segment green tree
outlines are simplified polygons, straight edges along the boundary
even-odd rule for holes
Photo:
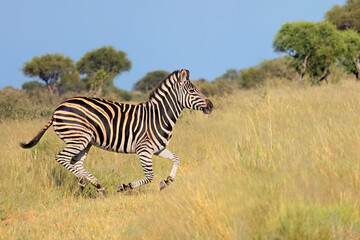
[[[335,6],[330,10],[326,13],[325,18],[326,19],[328,20],[333,24],[340,30],[345,30],[349,29],[357,32],[360,33],[360,0],[347,0],[345,5],[341,6],[337,5]]]
[[[309,64],[310,62],[309,71],[314,79],[318,82],[325,80],[327,83],[327,77],[331,71],[334,67],[334,63],[340,60],[345,50],[345,43],[340,32],[336,28],[335,26],[327,22],[321,22],[317,24],[317,38],[315,48],[316,49],[314,54],[311,58]]]
[[[136,82],[134,86],[134,90],[140,91],[145,93],[155,88],[163,79],[169,75],[169,72],[160,70],[158,70],[156,71],[150,72],[148,73],[142,78],[137,82]]]
[[[90,86],[91,84],[90,90],[94,92],[94,97],[100,97],[104,83],[107,82],[111,81],[111,73],[107,73],[104,69],[98,69],[94,77],[92,78],[91,79]]]
[[[102,89],[105,87],[113,87],[113,79],[117,76],[122,72],[127,71],[131,69],[131,61],[127,57],[126,53],[120,50],[116,51],[112,46],[100,48],[87,53],[76,63],[76,67],[80,74],[85,75],[84,80],[86,83],[88,91],[92,89],[97,86],[97,93],[101,94]]]
[[[273,44],[274,50],[278,52],[284,52],[290,55],[292,58],[291,64],[296,70],[299,74],[299,82],[303,82],[308,60],[315,50],[314,47],[316,42],[315,39],[315,27],[314,23],[308,22],[296,22],[294,23],[287,23],[283,25],[276,35]]]
[[[39,57],[35,57],[30,61],[25,63],[22,69],[25,76],[32,77],[37,77],[45,82],[47,88],[51,95],[58,92],[58,82],[64,75],[71,74],[74,70],[74,65],[73,61],[69,57],[65,57],[60,54],[47,54]]]
[[[328,22],[302,22],[287,23],[283,25],[276,35],[273,44],[274,50],[280,52],[284,52],[290,55],[291,57],[290,65],[295,68],[299,75],[299,82],[303,83],[305,73],[308,71],[311,76],[316,77],[318,81],[324,80],[329,74],[332,66],[336,60],[340,58],[341,54],[344,49],[344,43],[339,33],[333,25]]]
[[[345,49],[341,63],[345,68],[347,71],[355,75],[357,81],[360,81],[360,35],[355,32],[351,30],[347,30],[342,32],[342,37],[345,43]]]

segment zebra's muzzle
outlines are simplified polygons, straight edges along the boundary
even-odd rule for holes
[[[208,99],[205,99],[205,101],[207,105],[207,106],[202,109],[203,113],[206,114],[210,114],[212,112],[213,106],[212,102]]]

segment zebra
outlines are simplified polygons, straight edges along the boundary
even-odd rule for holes
[[[126,191],[151,182],[154,176],[152,160],[153,154],[173,161],[172,169],[167,179],[160,182],[160,191],[166,187],[175,180],[175,176],[180,163],[179,157],[167,149],[172,133],[173,128],[179,117],[181,111],[185,108],[202,111],[206,114],[211,114],[213,107],[212,102],[200,92],[196,86],[189,79],[189,70],[184,69],[175,71],[162,80],[158,86],[151,92],[148,101],[137,104],[120,103],[99,98],[83,97],[74,97],[65,101],[58,106],[50,119],[40,132],[28,143],[20,143],[21,147],[26,149],[35,146],[48,128],[52,125],[57,136],[66,143],[65,147],[56,157],[56,161],[70,171],[77,177],[79,186],[82,191],[85,186],[85,178],[93,185],[101,195],[105,195],[105,189],[98,179],[86,170],[83,165],[85,159],[91,147],[95,146],[110,151],[121,153],[137,153],[145,176],[144,179],[120,185],[118,192]]]

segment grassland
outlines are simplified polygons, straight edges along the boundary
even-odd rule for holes
[[[143,175],[139,161],[135,155],[121,155],[92,148],[85,164],[87,169],[100,179],[107,190],[107,197],[101,198],[90,185],[81,193],[74,177],[54,161],[54,156],[65,146],[50,128],[36,147],[30,150],[20,149],[18,142],[31,139],[48,119],[4,121],[0,124],[0,239],[360,239],[360,208],[359,204],[360,170],[360,85],[353,82],[344,82],[338,84],[316,87],[285,87],[238,92],[230,96],[212,99],[216,107],[211,115],[204,115],[200,112],[185,111],[176,126],[169,148],[181,158],[181,164],[175,182],[163,191],[159,193],[159,182],[169,174],[172,164],[169,160],[154,157],[155,180],[151,184],[123,193],[115,192],[119,184],[141,179]]]

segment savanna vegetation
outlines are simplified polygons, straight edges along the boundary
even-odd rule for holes
[[[18,143],[25,139],[30,139],[43,125],[48,118],[6,120],[1,123],[0,172],[2,177],[0,197],[1,237],[5,239],[144,239],[255,239],[357,239],[360,234],[360,209],[358,198],[360,181],[359,140],[360,126],[359,121],[360,101],[359,97],[360,85],[351,80],[319,87],[289,87],[261,88],[247,91],[241,90],[225,97],[212,97],[216,110],[210,115],[204,115],[200,112],[185,111],[175,128],[174,135],[169,147],[181,157],[181,164],[175,182],[160,193],[158,183],[170,172],[172,164],[169,160],[154,157],[155,177],[153,183],[124,193],[116,193],[119,184],[141,178],[143,174],[137,155],[121,155],[93,148],[85,163],[86,167],[100,179],[108,190],[106,198],[99,198],[95,189],[89,186],[82,193],[78,188],[75,177],[55,161],[54,156],[65,146],[52,130],[48,131],[36,147],[30,150],[19,149]]]
[[[149,72],[135,84],[132,91],[121,90],[112,83],[118,75],[131,69],[132,63],[123,51],[107,46],[88,52],[77,62],[61,54],[47,54],[35,57],[23,65],[22,72],[33,79],[18,89],[10,87],[0,89],[0,239],[360,239],[360,206],[358,201],[360,181],[360,111],[359,84],[360,38],[357,14],[360,7],[360,0],[349,0],[342,6],[336,6],[325,13],[325,22],[290,22],[281,26],[272,43],[275,50],[283,54],[279,57],[245,69],[230,69],[212,81],[196,78],[195,83],[204,94],[210,97],[215,107],[212,114],[206,115],[196,111],[184,110],[176,126],[169,148],[180,157],[181,163],[175,182],[160,193],[158,183],[170,173],[172,161],[154,157],[154,179],[152,183],[136,189],[121,193],[116,192],[120,183],[133,181],[144,177],[137,155],[123,155],[92,148],[84,166],[99,179],[107,190],[107,197],[100,197],[90,183],[81,193],[74,176],[55,161],[55,157],[65,146],[50,128],[37,145],[29,150],[20,149],[19,142],[29,140],[41,129],[60,102],[75,95],[96,96],[118,101],[139,102],[147,100],[149,93],[169,72],[160,70]]]

